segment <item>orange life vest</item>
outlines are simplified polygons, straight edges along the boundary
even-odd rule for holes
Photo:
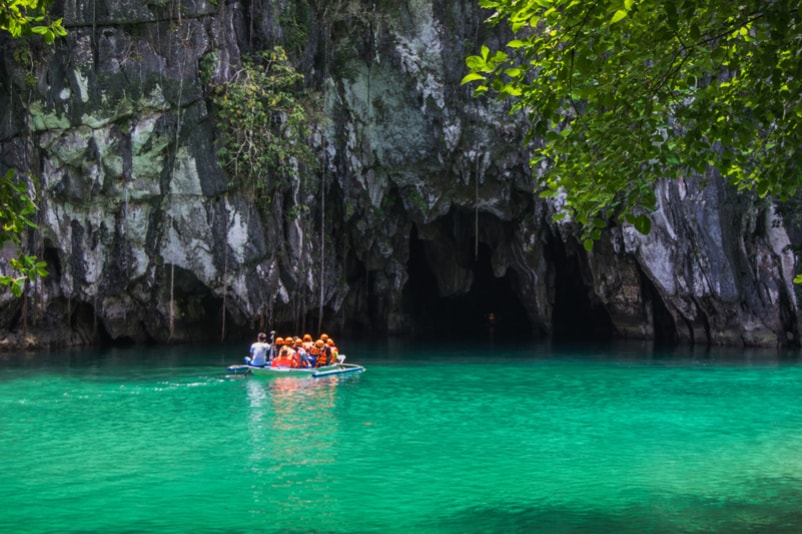
[[[271,361],[271,366],[276,367],[298,367],[297,361],[295,358],[296,353],[287,347],[282,347],[281,351],[280,351],[278,356]]]
[[[330,352],[327,347],[322,347],[319,351],[317,356],[316,363],[316,367],[320,367],[325,366],[329,364],[330,356]]]

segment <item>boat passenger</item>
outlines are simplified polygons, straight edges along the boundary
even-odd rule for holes
[[[303,340],[303,347],[306,352],[309,353],[311,348],[314,344],[312,336],[310,334],[306,333],[303,337],[302,342]]]
[[[281,338],[277,339],[277,345],[281,344],[278,352],[278,356],[271,363],[272,366],[277,367],[293,367],[295,352],[292,346],[293,341],[291,337]]]
[[[330,354],[330,359],[331,363],[339,363],[339,353],[338,349],[335,344],[333,339],[329,338],[326,343],[327,347],[329,348]]]
[[[296,353],[298,356],[300,367],[308,368],[309,367],[314,367],[315,360],[307,352],[304,347],[304,343],[299,340],[296,345]]]
[[[267,335],[261,331],[257,337],[257,341],[252,344],[249,351],[250,357],[245,359],[249,365],[260,367],[265,366],[266,362],[266,355],[270,349],[270,345],[267,341]]]
[[[322,339],[318,339],[315,344],[317,351],[316,356],[316,360],[315,367],[322,367],[328,365],[328,361],[329,351],[327,351],[324,341]]]
[[[314,360],[313,366],[317,366],[316,363],[320,352],[318,347],[316,343],[312,343],[308,352],[309,356]]]
[[[282,346],[279,351],[279,356],[287,356],[292,350],[292,337],[288,337],[283,340]]]

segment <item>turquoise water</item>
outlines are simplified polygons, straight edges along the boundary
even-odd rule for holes
[[[0,532],[482,532],[727,532],[799,532],[802,528],[802,368],[796,355],[741,351],[660,354],[634,347],[558,351],[538,346],[458,347],[365,346],[346,351],[350,360],[368,367],[362,375],[313,380],[227,377],[224,365],[241,361],[242,347],[135,349],[39,355],[0,356]]]

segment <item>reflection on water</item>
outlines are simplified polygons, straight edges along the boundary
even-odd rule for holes
[[[338,452],[337,439],[339,425],[336,410],[338,388],[341,378],[335,377],[313,378],[280,377],[264,380],[253,377],[247,379],[246,387],[249,403],[248,425],[250,438],[249,461],[250,469],[265,476],[270,481],[269,486],[254,486],[254,500],[261,501],[278,492],[285,496],[281,502],[272,502],[274,511],[291,516],[301,512],[306,507],[318,505],[311,489],[321,484],[321,478],[316,470],[336,461]]]

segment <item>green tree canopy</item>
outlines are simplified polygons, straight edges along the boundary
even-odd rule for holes
[[[493,11],[489,22],[509,24],[514,37],[499,51],[483,46],[480,53],[466,58],[469,71],[462,83],[477,83],[476,94],[493,93],[513,100],[513,111],[526,113],[531,123],[530,139],[535,139],[532,163],[543,169],[544,196],[566,194],[566,213],[583,226],[586,247],[590,248],[608,219],[627,220],[644,233],[650,231],[649,211],[655,206],[654,184],[660,178],[677,178],[716,171],[739,187],[784,199],[796,194],[802,180],[802,60],[802,8],[797,0],[481,0],[480,5]]]
[[[47,44],[52,44],[56,38],[67,34],[62,25],[62,19],[53,20],[49,18],[47,10],[51,4],[52,0],[0,0],[0,30],[7,31],[14,38],[26,37],[34,35],[41,35]]]

